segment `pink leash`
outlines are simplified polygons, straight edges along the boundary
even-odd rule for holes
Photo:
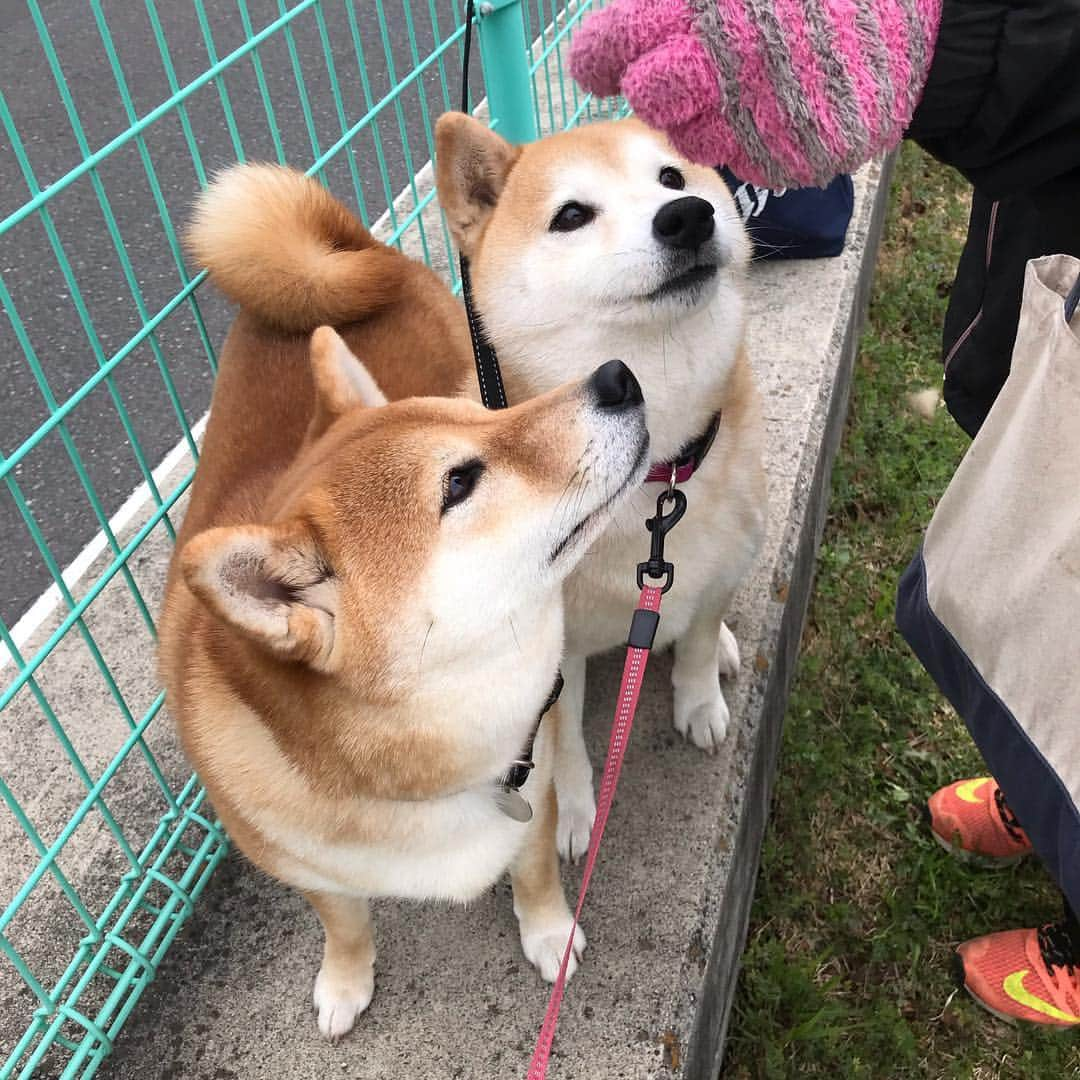
[[[544,1080],[565,988],[567,970],[576,930],[613,800],[639,699],[652,640],[658,622],[663,586],[643,585],[634,616],[614,720],[598,798],[596,818],[592,830],[573,924],[557,978],[554,984],[526,1080]]]

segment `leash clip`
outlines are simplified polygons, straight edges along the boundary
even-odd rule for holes
[[[686,511],[687,501],[685,494],[677,488],[671,487],[661,492],[657,499],[655,516],[646,520],[646,526],[652,537],[649,560],[639,563],[637,569],[637,583],[639,588],[643,588],[645,577],[662,581],[661,592],[666,593],[672,586],[674,579],[674,565],[664,560],[664,547],[666,536],[682,518]],[[671,509],[665,513],[666,503],[672,503]]]

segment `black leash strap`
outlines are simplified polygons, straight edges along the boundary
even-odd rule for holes
[[[475,15],[474,6],[474,0],[467,0],[465,15],[465,21],[463,43],[462,76],[461,111],[466,114],[470,114],[469,78],[472,28]]]
[[[487,336],[474,304],[468,261],[462,253],[459,258],[462,292],[472,344],[481,398],[485,407],[491,409],[503,409],[508,405],[496,351]]]
[[[463,300],[466,310],[481,398],[484,406],[490,409],[505,409],[508,404],[497,355],[486,333],[475,306],[468,262],[464,254],[459,254],[459,261]],[[474,0],[468,0],[465,16],[465,29],[463,43],[463,65],[461,107],[463,113],[469,114],[469,75],[472,29],[475,16]]]

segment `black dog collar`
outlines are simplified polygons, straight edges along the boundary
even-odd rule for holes
[[[531,771],[535,766],[533,759],[533,748],[542,718],[554,705],[560,696],[564,683],[563,676],[559,670],[548,698],[537,718],[536,723],[520,756],[513,761],[509,769],[498,782],[500,787],[508,791],[519,791],[527,780]]]

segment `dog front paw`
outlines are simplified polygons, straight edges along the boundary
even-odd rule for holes
[[[737,641],[733,633],[725,623],[721,623],[719,638],[718,672],[721,678],[733,679],[737,677],[740,667],[740,653]]]
[[[711,688],[706,695],[676,688],[674,704],[674,727],[684,738],[688,736],[695,745],[709,753],[715,753],[726,736],[730,717],[729,710],[720,688]]]
[[[556,834],[557,851],[563,860],[573,862],[584,856],[588,849],[593,824],[596,812],[596,806],[591,783],[587,783],[581,790],[566,794],[558,791],[558,820]]]
[[[556,920],[546,920],[534,923],[522,921],[520,927],[522,947],[526,957],[546,982],[553,983],[558,975],[573,923],[568,911],[564,916]],[[579,964],[587,943],[585,935],[580,926],[574,928],[574,943],[567,965],[567,981],[571,978]]]
[[[313,997],[318,1019],[318,1026],[324,1037],[335,1043],[352,1029],[358,1017],[368,1008],[374,992],[374,976],[372,968],[344,975],[329,973],[324,966],[319,972],[315,981]]]

